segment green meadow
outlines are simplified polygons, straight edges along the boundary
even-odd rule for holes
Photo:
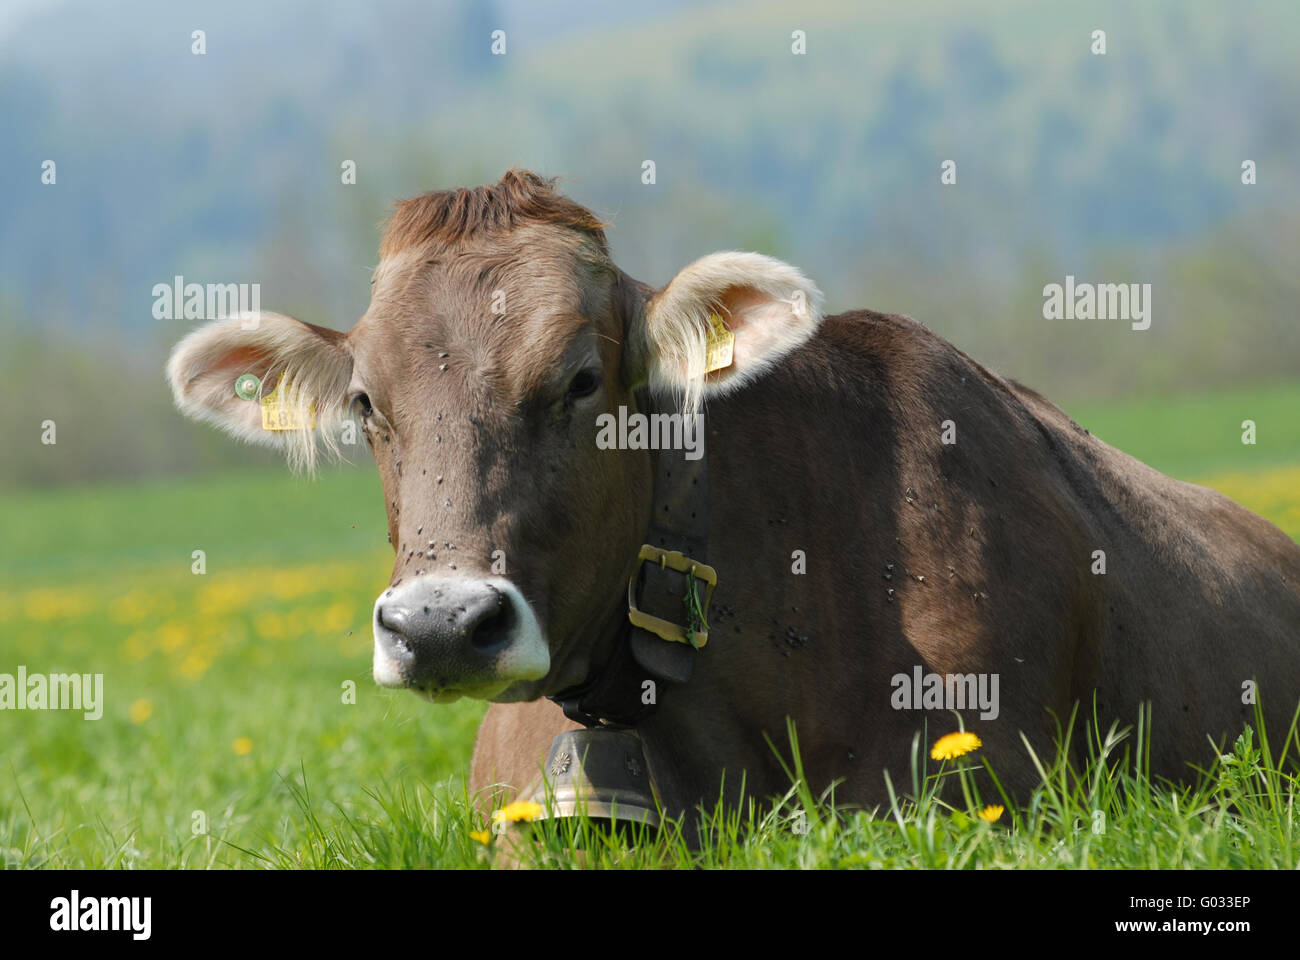
[[[1072,771],[1042,756],[1043,786],[1023,809],[985,810],[1000,798],[982,797],[952,808],[934,798],[935,783],[980,762],[979,751],[939,764],[919,744],[915,781],[895,786],[896,802],[875,812],[837,813],[830,798],[812,796],[793,769],[791,792],[780,804],[760,803],[732,815],[706,810],[703,846],[689,850],[672,826],[652,836],[610,837],[590,823],[518,823],[499,835],[467,797],[464,780],[483,703],[431,706],[409,695],[376,688],[370,680],[370,609],[391,565],[378,480],[369,466],[329,468],[313,481],[269,471],[113,485],[7,492],[0,504],[0,673],[103,673],[103,715],[95,721],[69,711],[0,712],[0,863],[7,867],[467,867],[496,865],[774,867],[1298,867],[1300,852],[1293,759],[1268,756],[1250,734],[1195,787],[1173,791],[1144,779],[1139,760],[1146,721],[1134,716],[1129,731],[1088,731],[1080,720],[1070,735],[1089,738],[1096,760],[1089,771]],[[1300,540],[1300,387],[1282,385],[1197,397],[1067,407],[1092,432],[1175,476],[1218,487]],[[1256,423],[1256,444],[1242,444],[1242,420]]]

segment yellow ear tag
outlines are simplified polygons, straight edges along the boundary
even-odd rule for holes
[[[296,409],[287,402],[280,389],[283,378],[283,373],[274,390],[262,397],[260,403],[263,429],[269,431],[316,429],[316,414],[314,402],[310,408],[310,427],[303,427]]]
[[[735,334],[726,327],[719,313],[710,313],[709,318],[710,328],[706,343],[706,374],[732,365]]]

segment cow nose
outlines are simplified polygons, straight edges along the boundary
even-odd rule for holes
[[[549,667],[549,655],[536,620],[520,592],[506,580],[451,580],[422,577],[404,582],[378,598],[375,610],[375,680],[383,686],[410,686],[432,695],[476,689],[542,676]]]
[[[378,623],[389,632],[397,652],[412,651],[419,646],[434,644],[457,646],[467,643],[473,650],[489,653],[506,641],[508,632],[508,605],[506,596],[490,584],[483,584],[482,589],[451,591],[435,588],[435,595],[441,602],[425,602],[418,609],[409,602],[413,599],[418,603],[419,598],[407,598],[407,602],[381,602],[378,611]]]

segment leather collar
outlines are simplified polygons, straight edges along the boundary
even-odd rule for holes
[[[580,684],[550,696],[572,720],[591,728],[598,725],[633,726],[652,712],[663,697],[667,686],[689,681],[698,651],[692,644],[666,640],[624,618],[609,658]],[[708,487],[705,417],[701,412],[695,427],[698,443],[689,460],[684,449],[657,450],[653,488],[653,514],[644,543],[661,551],[677,551],[707,571]],[[661,564],[639,563],[630,588],[637,609],[672,624],[689,620],[688,590],[694,590],[698,600],[705,587],[691,575]],[[706,616],[708,592],[697,607]],[[646,415],[656,411],[646,403]]]

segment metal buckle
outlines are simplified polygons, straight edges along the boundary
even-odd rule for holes
[[[712,567],[694,560],[677,551],[667,551],[649,544],[643,544],[639,551],[637,564],[629,580],[628,589],[628,618],[633,625],[652,633],[667,641],[689,644],[687,628],[638,609],[636,603],[636,587],[642,564],[647,561],[655,563],[662,569],[670,569],[685,574],[689,574],[706,583],[705,595],[701,607],[702,612],[707,615],[712,595],[717,583],[717,573]],[[695,647],[701,647],[706,644],[708,637],[707,629],[693,632]]]

